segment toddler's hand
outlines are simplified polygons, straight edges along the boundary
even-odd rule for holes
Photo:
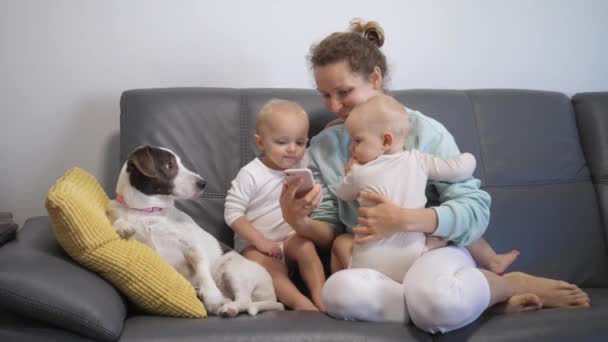
[[[277,243],[271,240],[267,239],[262,239],[255,244],[256,249],[265,254],[272,257],[279,259],[283,257],[283,254],[281,249]]]

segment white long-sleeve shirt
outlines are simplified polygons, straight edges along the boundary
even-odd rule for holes
[[[256,158],[242,168],[232,182],[226,198],[224,215],[226,223],[231,227],[236,220],[243,216],[260,232],[267,238],[279,243],[283,242],[294,231],[283,219],[279,201],[285,175],[282,170],[274,170],[267,167],[260,159]],[[235,250],[240,251],[249,246],[248,242],[235,233],[234,239],[235,245]],[[293,168],[301,167],[306,164],[305,158]]]
[[[475,157],[467,152],[448,159],[439,158],[413,149],[390,155],[382,155],[376,159],[364,165],[354,165],[337,188],[336,193],[340,198],[346,201],[355,201],[360,191],[366,191],[375,193],[385,196],[402,208],[424,208],[427,201],[425,190],[428,180],[448,182],[458,182],[472,177],[476,164]],[[354,246],[350,268],[364,267],[376,269],[398,282],[402,282],[406,272],[413,263],[423,252],[425,245],[425,234],[417,232],[398,233],[381,240]],[[359,203],[363,206],[367,203]]]

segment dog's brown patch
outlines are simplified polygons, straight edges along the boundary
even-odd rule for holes
[[[130,182],[132,186],[141,192],[148,195],[170,195],[174,187],[173,181],[178,173],[178,165],[174,154],[155,146],[147,145],[137,149],[130,154],[127,164],[127,172],[129,172]]]

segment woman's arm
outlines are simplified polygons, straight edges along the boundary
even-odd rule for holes
[[[297,188],[298,184],[288,184],[283,190],[281,202],[284,218],[299,234],[312,240],[319,247],[328,248],[332,245],[333,241],[342,228],[342,217],[340,217],[338,199],[330,189],[330,184],[338,184],[344,175],[344,169],[349,149],[350,140],[343,126],[339,125],[324,130],[312,139],[308,150],[309,158],[309,167],[317,184],[313,189],[301,199],[295,199],[293,187]]]
[[[441,205],[432,208],[436,211],[438,219],[437,227],[432,234],[454,242],[458,245],[465,246],[478,239],[484,234],[489,223],[490,215],[491,197],[487,192],[480,189],[481,183],[479,179],[471,178],[465,181],[457,183],[431,182],[435,189],[438,196],[436,199]],[[433,153],[438,157],[447,158],[454,157],[460,153],[452,135],[446,131],[442,136]]]
[[[295,194],[303,180],[298,178],[291,182],[284,185],[280,198],[280,201],[283,217],[288,224],[295,230],[297,234],[309,239],[322,248],[330,248],[335,236],[335,226],[330,223],[313,219],[308,216],[311,212],[319,206],[322,196],[322,191],[321,186],[317,184],[305,195],[301,198],[296,198]]]

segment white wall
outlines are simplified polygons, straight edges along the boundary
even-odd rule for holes
[[[309,46],[331,32],[345,29],[352,17],[378,20],[384,27],[387,39],[384,49],[392,69],[391,88],[526,88],[561,91],[571,95],[577,92],[608,90],[608,0],[422,1],[407,0],[341,1],[316,0],[300,1],[261,0],[252,1],[138,0],[83,1],[79,0],[0,0],[0,211],[13,211],[19,224],[32,215],[45,215],[44,198],[49,186],[71,166],[79,166],[99,177],[108,191],[113,189],[113,176],[117,169],[118,100],[122,91],[131,88],[186,86],[251,87],[290,87],[309,88],[314,86],[305,59]]]

